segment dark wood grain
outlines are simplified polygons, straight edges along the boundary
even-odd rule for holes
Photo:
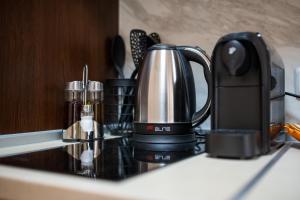
[[[109,58],[109,47],[111,38],[118,33],[118,0],[41,0],[0,0],[0,7],[0,124],[0,134],[55,129],[63,128],[64,83],[69,81],[82,79],[82,68],[85,63],[89,65],[90,79],[102,81],[115,76],[112,64]]]

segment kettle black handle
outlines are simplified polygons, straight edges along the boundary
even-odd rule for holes
[[[212,96],[212,81],[210,63],[210,59],[203,50],[199,47],[182,46],[178,48],[182,53],[183,54],[187,61],[192,61],[197,63],[203,66],[204,70],[204,76],[208,86],[208,93],[206,102],[204,106],[198,111],[193,115],[192,124],[193,128],[194,127],[198,125],[207,119],[210,113],[211,102]]]

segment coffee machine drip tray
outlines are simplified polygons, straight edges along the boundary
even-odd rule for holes
[[[160,145],[157,149],[155,145],[151,150],[141,149],[133,144],[132,143],[130,138],[115,138],[113,139],[97,140],[89,142],[70,144],[57,148],[18,155],[0,158],[0,164],[8,165],[46,171],[86,177],[96,179],[103,179],[115,181],[123,180],[127,178],[159,168],[171,163],[184,159],[188,157],[200,154],[204,152],[204,144],[200,141],[193,143],[193,145],[187,143],[187,147],[180,146],[180,148],[176,148],[176,144],[173,148],[164,148],[166,149],[171,149],[167,151]]]
[[[215,157],[241,158],[249,158],[257,156],[261,153],[260,150],[260,131],[254,130],[246,130],[224,129],[211,130],[210,134],[207,134],[206,139],[207,143],[206,144],[206,152],[210,154],[210,156]]]

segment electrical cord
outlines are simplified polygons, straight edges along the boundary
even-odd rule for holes
[[[300,95],[297,95],[289,92],[285,92],[285,95],[292,96],[293,97],[300,98]]]

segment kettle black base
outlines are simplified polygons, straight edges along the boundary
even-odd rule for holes
[[[165,123],[167,124],[159,123],[135,123],[134,126],[135,133],[133,135],[133,140],[136,142],[148,143],[163,144],[173,144],[194,142],[196,139],[192,129],[192,124],[190,123]]]

